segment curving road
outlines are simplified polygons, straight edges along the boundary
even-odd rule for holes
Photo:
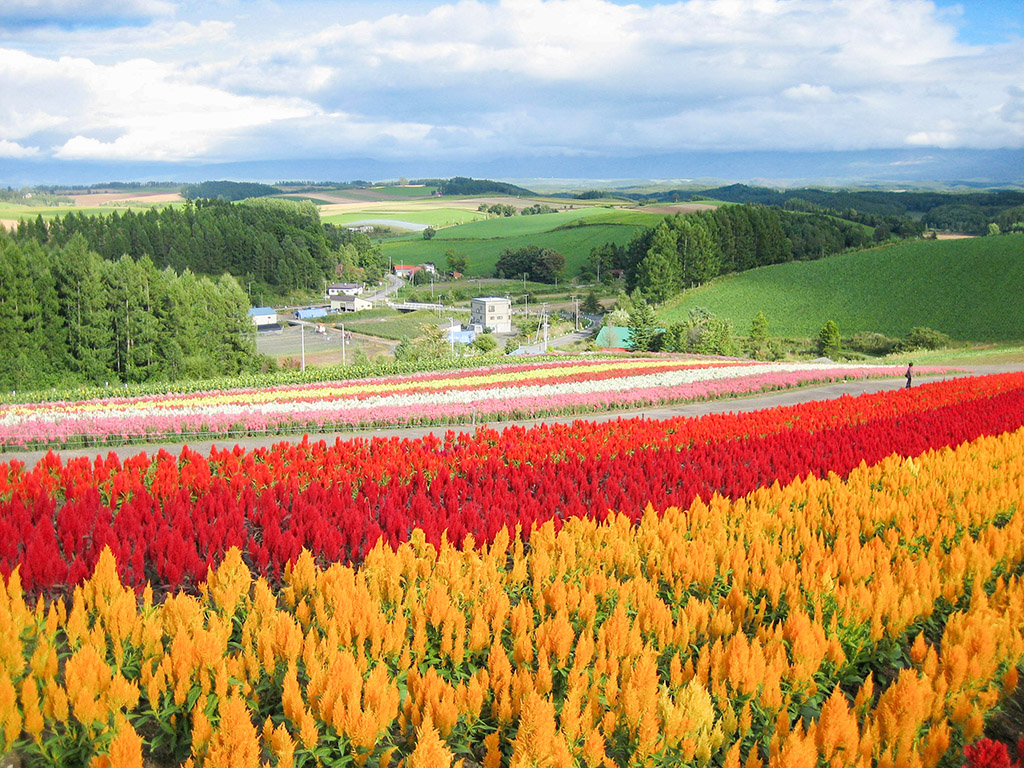
[[[489,426],[500,429],[511,425],[528,426],[539,423],[571,423],[577,420],[604,422],[636,417],[664,419],[682,416],[696,417],[712,413],[745,412],[812,401],[835,399],[845,395],[854,396],[865,393],[900,389],[905,385],[902,378],[886,379],[854,380],[831,384],[790,389],[774,393],[666,406],[509,422],[488,422]],[[384,428],[308,434],[311,440],[333,443],[337,440],[366,439],[379,436],[415,439],[431,434],[443,437],[449,430],[457,434],[474,432],[478,425],[468,424],[456,424],[427,427]],[[152,455],[162,450],[178,455],[186,443],[170,443],[151,443],[112,447],[53,451],[65,461],[81,457],[92,459],[114,453],[124,459],[144,452]],[[299,432],[292,436],[280,435],[256,438],[248,437],[187,442],[190,448],[206,456],[214,445],[221,448],[239,445],[247,451],[300,439],[303,433]],[[916,377],[914,382],[923,383],[962,376],[1024,371],[1024,363],[994,366],[978,366],[942,375]],[[47,454],[46,450],[0,452],[0,462],[20,461],[30,466]]]

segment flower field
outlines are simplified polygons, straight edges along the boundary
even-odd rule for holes
[[[698,362],[667,359],[594,359],[495,366],[491,368],[334,382],[78,401],[0,404],[0,447],[66,447],[174,437],[256,434],[307,429],[338,429],[376,425],[437,424],[581,413],[612,408],[630,408],[764,391],[839,379],[902,375],[902,368],[811,363]],[[941,369],[921,369],[922,374]]]
[[[1000,699],[1017,689],[1024,639],[1024,374],[1004,374],[737,415],[478,430],[474,435],[281,444],[270,449],[80,460],[0,464],[0,752],[14,749],[28,765],[105,766],[449,766],[692,766],[802,768],[816,766],[960,766]],[[986,742],[968,753],[973,768],[999,751]]]

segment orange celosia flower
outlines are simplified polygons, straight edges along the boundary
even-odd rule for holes
[[[143,768],[144,764],[142,752],[143,740],[124,716],[118,716],[116,725],[117,733],[110,745],[109,752],[111,768]]]
[[[451,768],[454,756],[441,739],[438,732],[427,717],[417,731],[417,742],[415,748],[408,758],[407,768]]]
[[[851,759],[856,753],[859,741],[859,731],[856,719],[851,711],[847,700],[841,689],[837,686],[830,697],[823,704],[815,732],[815,741],[818,750],[826,761],[831,761],[833,754],[840,752],[847,759]]]
[[[500,732],[493,732],[484,738],[485,755],[483,763],[483,768],[500,768],[501,764],[502,756],[500,749]]]
[[[274,728],[270,729],[265,725],[263,738],[265,743],[276,759],[275,768],[293,768],[296,745],[288,730],[283,723]]]
[[[219,703],[218,707],[219,721],[213,733],[203,764],[204,768],[260,768],[260,746],[257,730],[252,722],[249,710],[244,700],[236,696],[230,696]]]
[[[27,677],[22,681],[21,692],[21,702],[23,717],[23,728],[38,742],[44,727],[44,721],[40,706],[40,701],[38,688],[33,677]]]
[[[556,729],[554,705],[535,691],[527,696],[522,705],[522,712],[516,737],[513,743],[513,752],[509,768],[551,768],[562,765],[568,751],[564,736]]]

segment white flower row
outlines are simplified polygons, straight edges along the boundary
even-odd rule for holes
[[[736,366],[694,368],[586,381],[568,381],[546,384],[446,391],[429,391],[400,394],[386,394],[359,399],[320,400],[296,402],[272,402],[241,404],[214,404],[202,406],[184,406],[170,410],[165,407],[148,407],[141,403],[124,404],[80,414],[72,413],[49,414],[42,412],[9,415],[0,420],[0,425],[13,427],[22,424],[51,422],[56,416],[61,422],[72,421],[87,422],[107,417],[122,417],[134,420],[156,415],[169,416],[175,413],[183,416],[277,414],[300,415],[309,412],[322,412],[325,407],[336,406],[339,413],[347,412],[360,413],[383,407],[398,408],[411,406],[472,405],[517,398],[552,397],[576,394],[591,394],[663,387],[667,388],[696,382],[755,376],[772,373],[802,372],[818,370],[864,370],[864,365],[797,362],[793,363],[766,363]]]

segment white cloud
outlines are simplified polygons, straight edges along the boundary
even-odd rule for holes
[[[125,61],[113,66],[99,65],[85,59],[66,57],[54,61],[0,49],[0,86],[12,95],[10,116],[30,115],[0,123],[2,135],[31,135],[30,126],[65,134],[54,154],[62,158],[92,158],[103,156],[122,159],[159,160],[195,157],[224,152],[224,146],[243,133],[281,121],[314,115],[317,108],[296,99],[237,95],[204,85],[192,83],[177,68],[143,59]],[[17,111],[22,104],[27,108],[24,113]]]
[[[957,41],[954,15],[925,0],[698,0],[639,5],[597,0],[463,0],[445,5],[393,0],[375,15],[366,2],[346,17],[345,4],[314,0],[251,4],[238,2],[186,3],[172,18],[163,0],[97,4],[166,15],[146,26],[109,29],[36,30],[22,36],[33,52],[0,52],[1,139],[54,147],[60,157],[220,157],[247,152],[391,156],[535,153],[639,154],[690,149],[857,149],[912,146],[1024,147],[1024,41],[974,48]]]
[[[783,91],[783,96],[793,101],[814,102],[821,102],[828,101],[835,97],[835,94],[829,86],[823,85],[818,86],[802,83],[802,84],[788,88]]]
[[[23,158],[33,156],[39,153],[38,147],[26,147],[14,142],[4,139],[0,139],[0,158]]]
[[[906,137],[905,141],[907,145],[914,146],[935,147],[946,148],[955,146],[957,142],[956,134],[951,131],[933,130],[931,131],[922,131],[911,134]]]

